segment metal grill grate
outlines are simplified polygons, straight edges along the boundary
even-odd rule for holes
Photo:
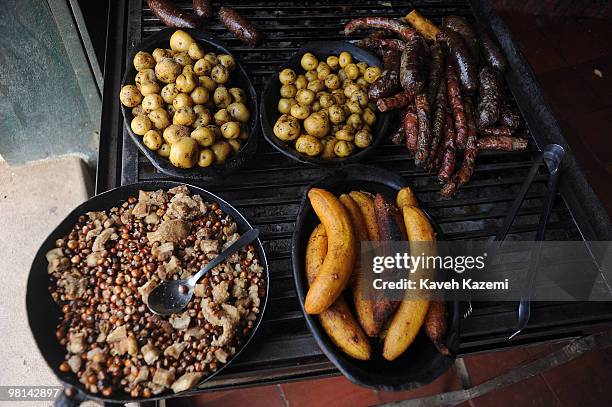
[[[204,387],[235,386],[337,373],[322,354],[306,329],[293,286],[290,261],[290,242],[299,203],[307,185],[324,174],[323,170],[298,164],[275,151],[262,139],[257,154],[246,168],[220,182],[201,182],[197,184],[219,194],[239,209],[251,222],[262,230],[264,243],[270,262],[271,277],[270,298],[260,335],[250,348],[231,369]],[[268,39],[258,48],[245,47],[217,22],[212,22],[209,29],[224,41],[250,74],[258,92],[283,63],[303,44],[312,40],[345,39],[341,31],[345,22],[360,16],[379,15],[401,17],[415,7],[436,23],[445,15],[456,14],[475,20],[467,1],[407,1],[381,2],[353,0],[342,4],[303,1],[239,2],[229,4],[265,31]],[[453,200],[440,200],[438,193],[440,187],[435,176],[415,167],[402,146],[384,145],[365,162],[398,172],[406,178],[443,229],[449,240],[482,238],[494,235],[537,152],[536,144],[531,142],[528,151],[511,153],[483,153],[478,156],[476,170],[470,183],[460,189]],[[531,324],[521,341],[533,342],[578,334],[582,326],[612,319],[606,307],[589,304],[541,304],[534,305]],[[463,323],[461,352],[473,352],[507,346],[505,339],[515,324],[515,307],[511,304],[489,304],[475,304],[474,314]],[[109,20],[120,34],[114,37],[109,26],[109,39],[129,48],[163,27],[144,1],[131,0],[117,8]],[[105,102],[106,113],[102,119],[111,121],[108,139],[119,144],[121,183],[164,178],[122,133],[120,118],[111,111],[113,102]],[[547,175],[543,166],[512,228],[510,238],[523,239],[533,236],[541,209]],[[581,234],[564,200],[559,197],[551,217],[548,238],[556,240],[581,240]],[[107,83],[105,97],[115,99],[121,72],[105,72]],[[116,58],[125,59],[125,50],[107,50],[106,69],[118,71]],[[104,147],[100,160],[113,167],[112,147]],[[113,185],[99,174],[98,187]],[[189,9],[191,2],[176,2],[181,8]],[[114,141],[112,126],[118,133]],[[364,34],[347,38],[358,39]]]

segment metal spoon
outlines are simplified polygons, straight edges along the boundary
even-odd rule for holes
[[[232,254],[257,239],[259,233],[259,229],[252,229],[244,234],[216,257],[207,264],[197,273],[188,279],[180,280],[166,281],[155,288],[148,296],[148,305],[150,310],[154,313],[160,315],[168,315],[180,312],[185,308],[193,296],[194,288],[199,279],[215,267],[227,259]]]

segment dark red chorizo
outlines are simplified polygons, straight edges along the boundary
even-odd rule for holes
[[[499,126],[501,127],[492,127],[480,128],[479,131],[482,137],[483,136],[505,136],[509,137],[512,136],[512,131],[513,130],[508,127],[504,126]]]
[[[400,82],[404,90],[409,92],[415,95],[419,93],[424,89],[425,83],[426,44],[422,37],[416,36],[407,42],[405,48],[401,55],[400,70]]]
[[[520,115],[512,108],[507,104],[503,103],[500,111],[499,124],[503,126],[509,127],[510,129],[515,130],[519,127],[520,123]]]
[[[499,84],[495,74],[492,68],[486,66],[482,68],[479,74],[480,87],[479,88],[479,100],[477,112],[478,128],[484,128],[492,126],[498,121],[500,114],[500,108],[501,92]]]
[[[383,55],[385,50],[393,50],[401,52],[405,49],[406,45],[404,41],[397,39],[391,39],[387,38],[379,39],[367,38],[363,38],[358,44],[359,47],[366,49],[378,55]]]
[[[456,136],[453,128],[451,115],[447,115],[446,120],[446,132],[442,157],[438,174],[438,179],[442,182],[446,182],[450,179],[455,167],[456,161],[456,157],[455,140]]]
[[[415,154],[417,150],[418,134],[418,120],[415,107],[411,105],[406,111],[402,120],[403,129],[406,140],[406,146],[409,151],[413,154]]]
[[[401,124],[398,129],[389,136],[389,141],[390,139],[391,143],[396,145],[400,145],[404,142],[405,138],[404,134],[403,127]]]
[[[462,89],[469,94],[476,93],[478,86],[478,77],[477,67],[462,37],[457,33],[443,27],[438,34],[437,41],[441,42],[445,47],[460,81]]]
[[[508,64],[505,56],[499,47],[493,39],[486,28],[483,27],[479,27],[478,32],[480,40],[482,55],[485,61],[492,67],[496,69],[501,72],[505,72]]]
[[[253,24],[243,17],[238,14],[232,7],[221,7],[219,11],[219,19],[224,26],[245,44],[252,46],[258,45],[264,39],[264,33]]]
[[[426,165],[428,158],[431,141],[430,114],[430,110],[426,95],[424,93],[420,93],[415,98],[416,113],[418,120],[418,129],[417,150],[415,154],[415,165],[422,167]]]
[[[345,35],[348,35],[361,28],[375,28],[388,30],[394,32],[403,40],[408,41],[417,34],[414,29],[394,18],[380,17],[366,17],[355,19],[346,24],[344,31]]]
[[[368,99],[375,101],[381,98],[387,97],[392,95],[396,93],[400,90],[399,75],[399,71],[392,69],[385,69],[380,76],[375,82],[371,84],[368,90]]]
[[[478,139],[478,150],[516,151],[522,151],[526,149],[528,144],[528,140],[523,138],[519,138],[507,136],[487,136]]]
[[[197,28],[201,21],[194,14],[182,10],[175,6],[174,2],[170,0],[148,0],[148,4],[153,13],[160,19],[163,24],[170,27],[185,28]]]
[[[432,139],[428,163],[429,169],[434,168],[435,164],[435,160],[441,143],[444,137],[444,130],[447,112],[447,97],[446,82],[442,80],[439,85],[437,94],[436,96],[433,122],[432,129]]]
[[[411,103],[414,99],[413,95],[409,92],[400,92],[390,97],[378,99],[376,103],[377,107],[380,112],[385,112],[390,110],[399,109],[404,107]]]
[[[478,66],[479,58],[479,44],[477,36],[472,27],[465,18],[459,16],[451,15],[443,18],[441,25],[461,35],[470,51],[471,55],[476,66]]]
[[[467,126],[463,100],[456,75],[453,66],[449,63],[447,63],[446,75],[447,87],[448,103],[451,109],[455,125],[457,142],[456,144],[458,148],[464,148],[467,140]]]
[[[430,107],[434,105],[439,85],[444,75],[445,64],[443,51],[441,47],[438,43],[433,43],[430,47],[431,58],[430,59],[428,81],[428,87],[427,94]]]

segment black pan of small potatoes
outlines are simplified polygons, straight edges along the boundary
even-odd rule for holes
[[[342,41],[320,41],[306,44],[275,73],[271,76],[261,97],[261,124],[264,137],[279,152],[299,162],[321,166],[335,167],[360,161],[382,142],[389,128],[391,117],[390,113],[380,113],[372,103],[367,100],[367,85],[377,78],[368,72],[380,72],[381,63],[376,56],[352,44]],[[360,92],[354,96],[347,88],[348,84]],[[325,111],[327,118],[320,116]],[[348,73],[350,77],[342,77]],[[371,82],[365,80],[370,77]]]
[[[134,49],[122,81],[120,96],[125,126],[128,133],[140,150],[160,172],[170,176],[186,179],[201,179],[220,178],[242,167],[253,155],[257,149],[258,110],[256,93],[244,68],[220,42],[211,35],[197,30],[167,28],[149,37]]]

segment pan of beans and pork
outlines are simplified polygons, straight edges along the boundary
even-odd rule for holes
[[[164,317],[153,314],[147,307],[147,297],[155,286],[166,280],[188,278],[251,227],[247,220],[227,202],[205,190],[171,181],[153,181],[123,186],[93,197],[72,211],[43,243],[34,260],[28,279],[26,302],[29,324],[38,347],[48,365],[69,390],[62,396],[68,405],[87,397],[117,402],[162,398],[188,390],[213,377],[230,363],[246,346],[255,334],[264,313],[267,298],[269,277],[265,253],[259,239],[231,256],[198,282],[194,297],[182,313]]]

